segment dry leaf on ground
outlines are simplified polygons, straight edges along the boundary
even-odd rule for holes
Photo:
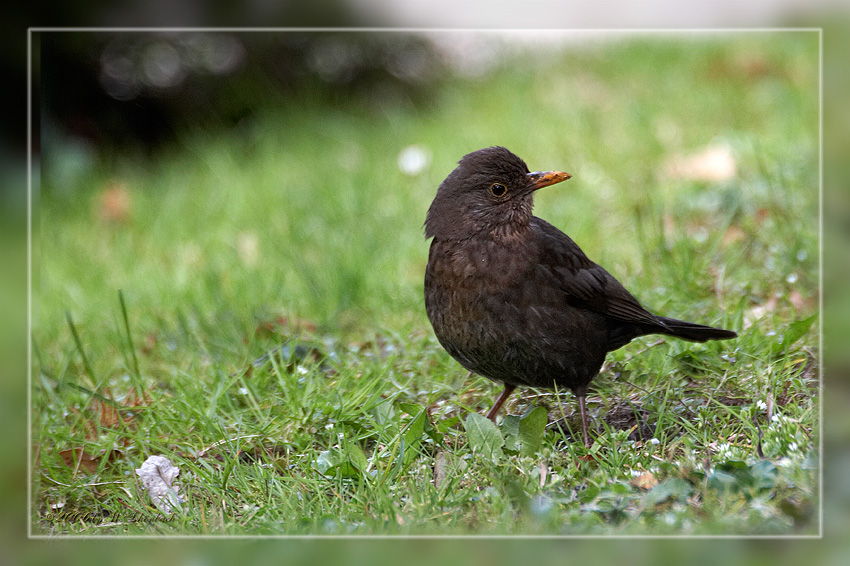
[[[674,156],[665,164],[664,171],[665,175],[672,179],[711,182],[729,181],[737,176],[737,163],[730,148],[724,145],[709,146],[694,154]]]

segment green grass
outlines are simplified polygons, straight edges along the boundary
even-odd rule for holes
[[[427,104],[327,103],[312,95],[283,98],[264,92],[268,105],[236,129],[190,129],[153,157],[108,151],[89,157],[63,142],[45,148],[40,205],[32,389],[32,533],[45,535],[230,534],[816,534],[819,530],[819,424],[818,275],[818,39],[816,33],[786,33],[650,37],[545,55],[519,55],[482,80],[451,79]],[[507,405],[502,427],[469,433],[500,387],[466,372],[439,347],[427,322],[421,296],[427,248],[420,225],[437,186],[464,153],[492,144],[506,145],[537,169],[566,169],[574,179],[539,194],[535,213],[562,228],[654,312],[737,329],[739,339],[701,345],[650,336],[610,354],[587,399],[598,435],[590,451],[574,439],[577,406],[570,393],[520,389]],[[152,504],[133,471],[155,453],[177,464],[184,509],[166,520]],[[738,164],[735,178],[716,182],[666,176],[665,162],[722,141]],[[411,143],[428,148],[432,161],[420,175],[408,178],[396,167],[398,152]],[[111,186],[127,192],[132,203],[128,216],[115,222],[102,218],[104,192]],[[92,457],[89,471],[62,460],[76,449]]]

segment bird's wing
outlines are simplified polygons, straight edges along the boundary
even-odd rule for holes
[[[609,273],[603,268],[590,260],[573,240],[549,223],[535,217],[532,224],[540,249],[539,274],[557,285],[570,305],[591,310],[622,321],[655,325],[659,325],[658,318],[647,310]]]

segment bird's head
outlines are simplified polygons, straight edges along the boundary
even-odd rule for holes
[[[497,146],[482,149],[465,155],[456,167],[441,184],[426,216],[425,227],[425,236],[449,239],[461,239],[482,233],[507,236],[527,226],[532,216],[533,193],[538,189],[569,179],[570,175],[561,171],[531,172],[523,160],[505,148]]]

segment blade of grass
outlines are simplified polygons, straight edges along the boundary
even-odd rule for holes
[[[83,345],[72,318],[70,312],[66,311],[66,319],[72,334],[75,343],[82,360],[86,372],[89,376],[93,384],[97,383],[96,377],[87,357]]]
[[[142,398],[143,394],[143,389],[141,375],[130,328],[126,303],[124,299],[123,291],[119,288],[118,296],[122,314],[127,343],[132,361],[132,367],[133,387],[138,398]]]

